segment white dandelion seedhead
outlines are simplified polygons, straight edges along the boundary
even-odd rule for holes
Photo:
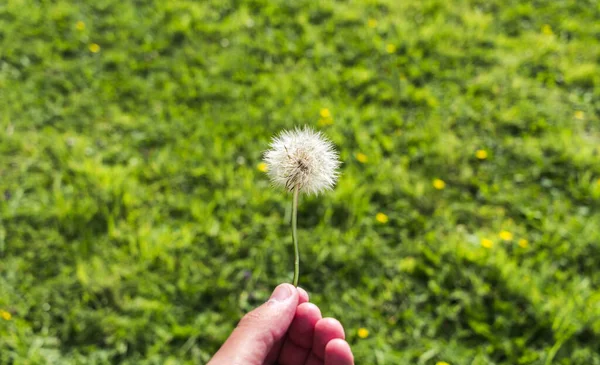
[[[311,194],[317,194],[323,191],[332,189],[337,180],[340,161],[332,143],[324,136],[308,127],[297,128],[292,131],[284,131],[272,140],[269,150],[264,153],[264,159],[268,168],[268,173],[273,183],[290,191],[297,187],[299,191]]]

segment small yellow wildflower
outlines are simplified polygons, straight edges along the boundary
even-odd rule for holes
[[[443,180],[439,179],[434,179],[432,185],[433,183],[433,187],[438,190],[441,190],[445,188],[446,184]]]
[[[359,162],[364,163],[366,163],[368,161],[368,157],[364,154],[360,152],[356,154],[356,158]]]
[[[482,247],[490,249],[492,248],[494,244],[493,241],[492,241],[488,239],[482,239],[481,242]]]
[[[388,222],[389,220],[388,216],[385,214],[380,212],[376,214],[376,220],[381,223],[384,224]]]
[[[320,111],[320,116],[323,118],[329,118],[331,117],[331,113],[329,109],[327,108],[322,108]]]
[[[359,330],[358,328],[358,337],[362,339],[367,338],[369,334],[369,333],[368,329],[364,328],[360,328]]]
[[[499,236],[502,240],[507,241],[509,241],[513,239],[513,235],[512,233],[508,231],[502,230],[499,234]]]
[[[376,19],[371,18],[369,19],[368,20],[368,27],[370,28],[374,28],[376,27],[378,23]]]
[[[78,31],[83,31],[85,28],[85,23],[82,21],[77,21],[75,27]]]
[[[0,310],[0,317],[5,320],[7,321],[11,320],[12,316],[9,312],[2,310]]]
[[[480,149],[481,150],[477,150],[475,154],[476,158],[483,160],[487,158],[488,156],[488,154],[486,150]]]
[[[267,172],[268,170],[268,165],[266,163],[262,162],[257,165],[257,169],[262,172]]]
[[[386,47],[386,52],[391,54],[395,53],[397,49],[395,45],[393,44],[387,44]]]
[[[585,113],[582,111],[576,111],[574,115],[575,118],[579,120],[583,120],[585,116]]]
[[[527,239],[521,239],[518,241],[518,245],[522,248],[527,248],[529,243]]]
[[[89,48],[90,52],[94,53],[98,53],[99,52],[101,48],[98,44],[94,43],[93,43],[91,44],[90,44],[88,48]]]
[[[542,27],[542,33],[545,35],[553,35],[553,31],[550,25],[546,24],[545,23]]]
[[[443,361],[439,361],[435,364],[438,365],[451,365],[447,362]]]

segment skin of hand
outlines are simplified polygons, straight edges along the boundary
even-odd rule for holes
[[[281,284],[276,288],[267,302],[245,315],[227,340],[209,362],[208,365],[345,365],[354,365],[352,352],[345,338],[344,330],[340,322],[332,318],[322,318],[319,308],[315,305],[308,302],[308,294],[303,289],[295,287],[289,284]]]

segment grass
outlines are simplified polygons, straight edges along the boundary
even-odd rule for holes
[[[293,267],[289,196],[272,189],[259,164],[270,137],[282,129],[305,124],[323,131],[337,145],[344,163],[337,190],[319,198],[303,197],[298,217],[302,259],[300,282],[326,315],[341,319],[359,364],[600,364],[600,44],[600,9],[596,1],[436,0],[293,1],[273,0],[135,1],[131,0],[57,1],[9,0],[0,3],[0,305],[0,364],[205,364],[244,313],[264,301],[277,283],[291,280]]]

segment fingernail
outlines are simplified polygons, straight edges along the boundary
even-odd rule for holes
[[[271,296],[269,301],[281,302],[286,300],[291,297],[292,293],[291,289],[290,289],[289,285],[288,285],[283,284],[276,287]]]

